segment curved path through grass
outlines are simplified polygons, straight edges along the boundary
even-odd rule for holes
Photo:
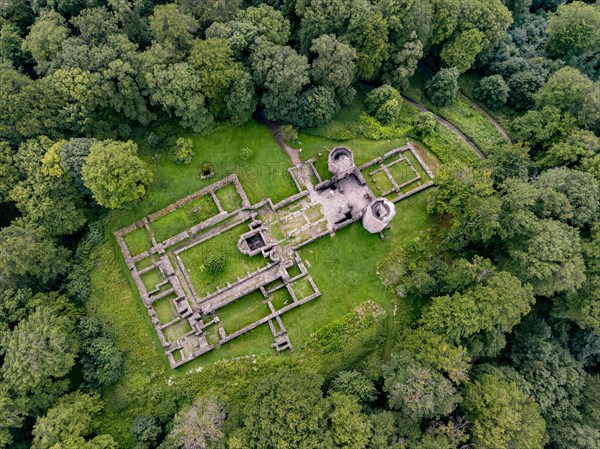
[[[460,138],[471,147],[480,159],[486,159],[485,155],[477,145],[455,126],[442,117],[435,113],[431,111],[421,104],[403,95],[403,98],[410,104],[416,107],[420,110],[424,112],[430,112],[434,115],[435,119],[439,122],[444,126],[454,132]]]

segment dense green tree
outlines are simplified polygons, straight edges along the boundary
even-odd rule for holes
[[[23,44],[23,48],[30,53],[36,62],[36,71],[41,74],[46,73],[50,67],[51,63],[59,51],[64,40],[68,37],[70,33],[65,20],[60,14],[55,11],[46,11],[39,16],[32,27]]]
[[[13,67],[18,66],[23,58],[23,50],[22,52],[23,39],[20,34],[20,30],[16,25],[11,22],[0,19],[0,62],[4,65]]]
[[[387,22],[380,10],[371,10],[370,6],[366,1],[356,3],[353,9],[347,32],[345,35],[350,41],[352,45],[356,50],[356,73],[358,78],[365,81],[373,80],[377,75],[383,63],[387,59],[389,48]],[[360,7],[361,3],[365,7]]]
[[[170,49],[176,53],[184,55],[188,53],[192,45],[194,36],[198,30],[199,25],[196,19],[192,16],[186,13],[174,2],[169,4],[159,5],[155,6],[153,13],[149,18],[149,25],[154,39],[158,42],[164,44]]]
[[[596,129],[600,121],[596,115],[596,107],[592,104],[596,101],[593,93],[600,88],[597,84],[593,82],[586,76],[577,70],[571,67],[565,67],[556,72],[549,78],[547,82],[537,93],[534,97],[537,108],[550,107],[555,107],[564,114],[570,114],[576,117],[580,126],[588,126],[592,129]]]
[[[499,227],[498,220],[498,215],[500,208],[500,200],[496,197],[489,171],[474,168],[458,161],[453,161],[444,166],[436,178],[436,183],[439,187],[429,201],[428,210],[432,213],[447,214],[452,217],[452,226],[447,230],[451,244],[460,245],[472,240],[481,241],[487,241],[495,234]]]
[[[5,288],[30,285],[35,286],[48,283],[67,271],[69,265],[68,261],[69,251],[61,246],[57,246],[48,236],[45,229],[31,223],[16,221],[0,230],[0,287]]]
[[[192,448],[204,448],[213,447],[224,439],[224,427],[226,414],[224,405],[214,398],[206,397],[200,397],[190,406],[181,410],[174,418],[173,427],[166,441],[172,441],[177,447]]]
[[[496,328],[504,332],[508,332],[529,312],[534,301],[533,290],[530,285],[524,285],[514,276],[505,272],[499,272],[492,275],[482,283],[464,292],[434,298],[432,304],[424,313],[421,320],[425,329],[439,333],[447,337],[450,341],[457,342],[464,338],[483,331],[491,331]]]
[[[38,418],[32,432],[34,437],[32,449],[44,449],[70,447],[76,442],[80,444],[86,441],[81,437],[86,437],[92,434],[97,426],[96,416],[102,409],[102,403],[98,397],[79,392],[74,392],[60,398],[54,406],[48,410],[45,416]],[[104,436],[96,441],[97,445],[90,445],[90,447],[117,447],[111,436]],[[89,447],[86,445],[78,447]]]
[[[66,315],[62,307],[58,304],[62,299],[54,297],[49,297],[44,305],[39,306],[25,319],[18,324],[6,337],[3,345],[5,353],[4,363],[1,369],[3,379],[17,395],[29,398],[29,407],[37,410],[43,409],[65,391],[68,386],[68,380],[64,379],[74,365],[78,347],[78,340],[74,332],[74,324],[72,319]]]
[[[557,56],[566,58],[584,53],[588,51],[597,49],[600,44],[600,10],[594,5],[589,5],[581,1],[575,1],[571,3],[559,6],[555,15],[550,16],[548,27],[548,49]]]
[[[415,360],[411,353],[403,351],[393,355],[391,360],[384,368],[384,390],[388,395],[388,401],[391,408],[398,410],[411,419],[417,421],[423,418],[432,418],[446,416],[454,410],[459,400],[459,396],[452,383],[436,370],[421,364]]]
[[[84,189],[81,172],[86,158],[89,155],[90,147],[99,141],[96,139],[80,138],[76,138],[64,143],[56,150],[60,160],[60,165],[65,174],[75,181],[75,184],[80,188]],[[86,193],[89,192],[86,188]]]
[[[442,60],[446,66],[455,68],[461,73],[471,68],[474,63],[477,56],[483,48],[483,33],[477,29],[469,29],[458,34],[444,46],[440,54]]]
[[[523,181],[528,179],[531,172],[535,169],[535,165],[531,160],[529,156],[529,148],[523,145],[517,144],[508,144],[494,148],[482,166],[491,171],[491,178],[497,186],[509,178],[515,178]]]
[[[575,128],[574,118],[571,115],[563,116],[557,108],[551,107],[545,107],[540,110],[531,110],[522,116],[513,121],[512,126],[516,139],[531,146],[546,147],[572,133]]]
[[[413,131],[418,137],[422,138],[426,138],[432,135],[435,131],[438,125],[434,114],[428,111],[419,113],[417,117],[414,118],[412,123],[413,127]]]
[[[508,98],[509,90],[508,86],[504,80],[500,75],[492,75],[481,79],[478,87],[475,93],[476,97],[492,109],[499,109],[505,104]]]
[[[106,7],[102,7],[87,8],[81,11],[80,14],[72,18],[70,22],[78,29],[82,39],[91,44],[99,44],[106,41],[108,35],[118,33],[119,31],[117,18]]]
[[[303,53],[308,53],[314,39],[325,34],[337,34],[346,28],[352,11],[351,3],[343,0],[311,0],[302,16],[299,33],[300,43],[300,48]]]
[[[8,142],[0,142],[0,203],[9,199],[9,193],[15,184],[19,181],[20,175],[13,163],[13,151]]]
[[[350,45],[342,43],[333,35],[324,35],[312,41],[311,51],[317,55],[312,64],[311,76],[316,83],[320,85],[332,88],[335,92],[336,97],[341,104],[350,104],[353,100],[356,92],[352,86],[355,78],[355,63],[356,51]]]
[[[529,109],[534,103],[534,95],[544,84],[546,80],[545,74],[536,70],[523,70],[513,74],[508,78],[507,83],[510,90],[509,102],[518,109]]]
[[[490,374],[483,374],[466,388],[462,405],[468,417],[473,423],[471,434],[476,447],[483,447],[491,449],[507,449],[515,447],[530,449],[542,449],[547,441],[546,432],[546,424],[540,413],[540,408],[538,404],[519,389],[515,383],[502,380]]]
[[[519,372],[525,381],[524,386],[528,389],[528,393],[539,403],[542,414],[548,423],[555,423],[562,420],[580,420],[580,413],[577,408],[580,404],[586,376],[581,363],[576,361],[566,348],[552,334],[552,330],[547,323],[535,317],[531,317],[523,322],[515,331],[510,356],[513,365],[517,367]]]
[[[231,122],[235,125],[241,125],[249,121],[252,115],[256,109],[257,103],[255,88],[252,78],[248,72],[243,71],[236,79],[233,83],[230,90],[225,99],[227,112]]]
[[[205,97],[202,91],[201,79],[199,73],[189,63],[179,63],[165,66],[161,65],[155,66],[153,71],[146,74],[152,104],[159,104],[167,111],[180,118],[182,126],[186,127],[198,133],[207,133],[214,125],[214,118],[205,105]]]
[[[329,416],[331,436],[336,447],[350,449],[362,449],[366,448],[372,435],[371,423],[367,416],[362,414],[360,405],[355,397],[341,393],[333,392],[328,398],[332,408]]]
[[[143,198],[152,179],[152,173],[143,161],[137,157],[137,145],[131,141],[126,142],[108,141],[102,141],[91,146],[89,155],[86,159],[82,169],[82,178],[85,184],[92,192],[94,198],[100,205],[110,208],[119,208]]]
[[[518,229],[513,236],[509,239],[507,247],[509,259],[505,261],[506,267],[518,276],[522,281],[531,283],[537,295],[549,296],[562,291],[568,292],[580,287],[585,279],[584,269],[579,236],[576,230],[567,225],[554,220],[547,220],[532,219],[526,215],[514,214],[511,217],[513,229]]]
[[[534,184],[539,188],[546,188],[565,195],[573,211],[569,223],[578,227],[589,225],[597,220],[600,206],[600,188],[593,175],[576,170],[571,170],[565,167],[560,167],[543,172],[536,180]]]
[[[316,374],[302,373],[280,372],[266,377],[258,382],[245,403],[244,415],[243,439],[246,448],[263,448],[276,447],[284,449],[298,448],[298,449],[319,447],[326,438],[327,402],[323,397],[321,389],[322,378]]]
[[[461,10],[461,2],[458,0],[432,0],[433,11],[432,22],[432,31],[431,42],[433,45],[442,43],[447,40],[458,26]]]
[[[241,75],[243,71],[241,63],[235,61],[232,50],[227,40],[218,38],[210,38],[203,40],[195,39],[189,59],[190,64],[194,67],[197,74],[200,90],[212,103],[211,111],[215,114],[217,114],[225,107],[224,100],[231,86]]]
[[[336,96],[333,88],[325,86],[312,87],[300,95],[298,99],[296,108],[290,112],[287,120],[293,125],[297,127],[310,127],[321,126],[330,121],[338,110],[339,106],[336,101]]]
[[[443,373],[451,380],[455,383],[460,383],[467,380],[470,367],[470,358],[466,350],[463,346],[451,344],[449,340],[438,334],[427,330],[420,326],[419,328],[405,332],[397,345],[401,350],[412,351],[417,361],[423,365],[430,366]]]
[[[460,2],[461,10],[459,18],[459,25],[456,30],[461,32],[473,28],[475,28],[483,34],[482,44],[484,50],[494,48],[505,37],[507,28],[512,24],[512,17],[510,12],[502,2],[501,0],[463,0]]]
[[[71,234],[81,229],[86,222],[83,205],[78,191],[68,178],[64,177],[49,176],[40,173],[18,183],[10,192],[10,198],[16,205],[26,220],[32,222],[45,228],[50,235]]]
[[[206,33],[207,37],[215,37],[227,39],[232,48],[238,56],[247,54],[251,51],[255,51],[260,41],[264,41],[283,46],[287,43],[290,36],[290,21],[279,11],[266,4],[262,4],[256,7],[250,7],[244,10],[240,11],[236,19],[225,23],[214,22],[207,30]]]
[[[416,71],[418,61],[423,57],[423,45],[418,37],[416,32],[413,32],[407,41],[403,44],[402,48],[391,51],[391,56],[385,66],[387,70],[382,79],[401,89],[406,89],[408,86],[408,80]]]
[[[290,110],[294,107],[296,95],[301,91],[302,87],[309,83],[308,72],[309,66],[306,57],[300,55],[292,48],[288,46],[281,46],[263,42],[252,55],[251,62],[254,79],[258,85],[266,90],[262,96],[261,101],[265,108],[265,115],[272,120],[284,120]]]
[[[0,447],[6,447],[13,442],[13,436],[10,430],[13,429],[18,428],[22,425],[24,412],[25,407],[21,400],[16,400],[9,395],[9,386],[4,383],[0,385]]]
[[[112,384],[118,380],[121,376],[123,371],[123,354],[106,334],[101,322],[93,318],[83,318],[79,324],[78,330],[81,340],[81,351],[80,358],[82,366],[82,372],[86,388],[91,389],[95,389]]]
[[[456,97],[459,88],[458,83],[459,71],[453,67],[448,69],[442,69],[431,79],[427,81],[425,88],[427,94],[434,105],[441,107],[450,104]]]
[[[345,394],[354,396],[362,403],[366,403],[374,401],[377,396],[377,390],[374,385],[373,382],[362,373],[355,370],[351,370],[349,371],[341,371],[331,383],[330,390]]]
[[[139,415],[133,422],[131,430],[137,443],[136,449],[144,449],[155,446],[159,438],[162,433],[162,429],[156,418],[144,415]]]

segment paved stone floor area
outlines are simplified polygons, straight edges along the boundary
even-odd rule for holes
[[[177,367],[264,324],[268,325],[274,340],[272,347],[279,351],[294,349],[282,319],[285,313],[320,296],[320,292],[297,251],[300,247],[361,219],[368,205],[379,196],[395,203],[432,185],[433,173],[410,143],[356,167],[350,150],[341,146],[331,151],[343,150],[343,158],[330,161],[331,179],[322,180],[311,159],[288,169],[299,192],[275,205],[269,197],[256,204],[251,204],[237,176],[232,174],[114,233],[122,253],[172,368]],[[155,233],[159,224],[181,213],[203,197],[214,201],[214,214],[161,241],[157,240]],[[234,273],[212,277],[203,272],[202,259],[207,252],[204,248],[225,253]],[[230,210],[218,198],[227,189],[237,192],[240,201],[238,209]],[[234,308],[242,301],[256,313],[247,312],[252,322],[240,322]],[[133,243],[134,238],[148,242],[145,247]],[[187,266],[184,260],[192,260],[191,266]],[[242,272],[241,267],[251,267]]]

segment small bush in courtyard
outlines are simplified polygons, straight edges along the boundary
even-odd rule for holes
[[[224,271],[226,264],[226,258],[224,254],[217,252],[212,252],[208,253],[204,260],[204,269],[210,274],[214,276],[220,274]]]
[[[247,161],[251,160],[254,156],[254,150],[248,147],[245,147],[240,150],[239,156],[242,161]]]

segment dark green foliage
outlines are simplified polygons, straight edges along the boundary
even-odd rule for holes
[[[476,93],[477,98],[485,103],[489,107],[493,109],[498,109],[504,105],[508,98],[509,90],[508,86],[504,80],[500,75],[494,75],[480,79],[481,80]]]
[[[298,100],[296,109],[291,112],[288,120],[295,126],[301,128],[320,126],[328,122],[333,118],[339,107],[336,101],[335,91],[331,87],[321,86],[312,87],[302,94]]]
[[[34,439],[32,449],[49,449],[55,447],[64,447],[68,448],[75,447],[109,448],[114,447],[115,443],[111,436],[105,435],[92,438],[89,446],[84,438],[93,434],[97,424],[96,417],[102,409],[102,404],[97,396],[92,396],[79,392],[74,392],[61,398],[43,417],[38,418],[33,430]]]
[[[137,443],[136,449],[147,449],[155,446],[158,441],[158,439],[162,433],[162,429],[156,418],[143,415],[139,415],[134,421],[132,425],[131,431],[134,436]]]
[[[417,421],[423,418],[433,418],[448,415],[454,410],[459,400],[457,392],[450,381],[436,370],[418,363],[408,352],[401,352],[394,355],[391,362],[384,367],[384,390],[388,395],[388,401],[391,408],[400,411],[412,420]]]
[[[355,396],[361,403],[366,403],[374,401],[376,398],[377,391],[372,381],[359,371],[354,370],[350,371],[341,371],[332,382],[330,389],[342,393]]]
[[[204,259],[204,268],[210,275],[216,276],[222,273],[225,269],[227,261],[225,254],[215,251],[210,251]]]
[[[114,383],[121,377],[123,368],[123,357],[122,352],[118,349],[107,335],[102,323],[96,319],[92,318],[85,318],[80,321],[78,330],[81,340],[81,356],[82,372],[86,389],[90,390],[94,390]]]
[[[473,422],[472,437],[476,445],[492,449],[503,449],[509,447],[519,447],[533,449],[540,449],[546,441],[546,424],[540,413],[540,407],[535,401],[522,392],[514,382],[507,382],[489,374],[484,374],[466,388],[462,406],[465,410],[469,419]]]
[[[319,447],[327,440],[326,423],[327,403],[323,397],[321,389],[323,381],[321,377],[317,375],[306,373],[279,372],[271,375],[258,382],[254,387],[244,407],[243,416],[242,440],[246,447],[253,448],[285,447],[303,449]]]
[[[352,86],[355,76],[355,62],[356,52],[350,45],[342,43],[333,35],[324,35],[312,41],[311,51],[318,56],[313,60],[311,75],[314,81],[318,84],[333,89],[337,100],[342,104],[348,104],[352,102],[356,93]]]
[[[437,126],[437,122],[433,113],[429,112],[421,112],[413,121],[413,131],[417,136],[423,138],[432,135],[435,131]]]
[[[193,147],[192,139],[182,138],[178,138],[173,149],[171,151],[171,157],[175,163],[182,164],[187,164],[191,163],[195,154]]]
[[[69,266],[69,251],[63,247],[55,244],[52,239],[48,237],[45,230],[37,225],[19,220],[8,226],[0,229],[0,286],[4,288],[43,285],[55,279],[66,272]]]
[[[458,83],[459,71],[453,68],[442,69],[430,80],[426,83],[426,91],[433,104],[440,107],[450,104],[455,98],[458,92]]]
[[[64,378],[74,365],[79,343],[75,333],[73,319],[65,313],[66,303],[64,299],[55,294],[38,297],[39,302],[46,303],[37,307],[6,336],[3,343],[4,363],[1,370],[4,381],[18,396],[27,398],[30,407],[35,410],[44,409],[61,395],[68,386],[68,381]]]
[[[554,54],[560,57],[568,57],[581,54],[591,50],[596,50],[600,42],[600,12],[596,6],[588,5],[581,1],[576,1],[567,5],[561,5],[558,9],[556,15],[551,15],[548,26],[548,49]]]
[[[296,102],[296,96],[301,90],[303,86],[309,82],[308,73],[308,63],[307,58],[298,54],[292,47],[276,45],[262,41],[254,52],[251,59],[254,80],[264,91],[261,101],[265,109],[265,115],[272,120],[284,120]]]
[[[394,123],[398,119],[403,108],[403,101],[398,91],[394,88],[386,84],[371,91],[367,96],[365,102],[367,112],[375,117],[383,123],[388,124]]]

